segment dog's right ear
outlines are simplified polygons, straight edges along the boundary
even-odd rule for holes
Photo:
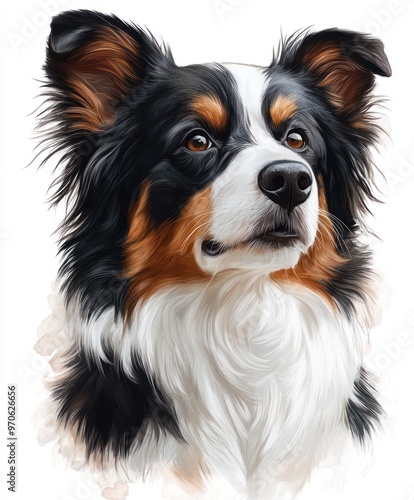
[[[47,56],[45,68],[48,79],[47,87],[52,89],[51,96],[54,103],[54,118],[61,122],[65,121],[67,126],[71,131],[99,132],[112,124],[116,117],[116,107],[127,100],[133,89],[146,75],[150,67],[172,61],[171,56],[164,53],[152,36],[134,25],[125,23],[116,17],[85,10],[65,12],[53,18],[47,49]]]

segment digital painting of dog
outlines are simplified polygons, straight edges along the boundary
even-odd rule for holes
[[[405,293],[390,271],[398,266],[409,271],[409,244],[401,224],[408,224],[411,155],[402,114],[410,115],[409,84],[386,26],[373,30],[373,22],[386,19],[383,11],[357,23],[330,13],[319,24],[303,15],[291,23],[285,7],[273,33],[253,26],[267,11],[258,7],[256,18],[234,4],[231,11],[218,10],[218,1],[204,27],[202,2],[182,21],[161,0],[140,16],[139,8],[64,0],[53,10],[49,5],[45,22],[33,38],[37,56],[28,62],[27,78],[36,76],[20,107],[30,114],[31,156],[22,175],[32,180],[38,206],[14,183],[10,193],[28,221],[48,219],[48,226],[38,240],[51,234],[49,255],[56,255],[54,273],[45,270],[45,284],[32,293],[34,304],[45,303],[35,316],[22,298],[18,315],[31,317],[29,335],[19,349],[27,354],[7,376],[8,417],[6,457],[8,489],[29,500],[27,489],[33,483],[33,498],[64,500],[155,500],[288,500],[369,498],[368,489],[352,487],[355,473],[371,486],[370,469],[386,478],[391,461],[403,471],[408,456],[394,451],[392,439],[411,450],[412,433],[401,431],[400,422],[410,419],[409,373],[403,367],[412,349],[410,310],[401,315],[391,298]],[[27,236],[21,266],[43,273],[36,240]],[[404,485],[389,473],[394,493],[384,487],[384,499],[411,500],[410,483]],[[11,70],[17,92],[2,95],[19,108],[17,94],[26,82]],[[33,274],[24,275],[14,267],[21,290],[37,284]],[[406,171],[401,187],[393,177],[392,162]],[[390,29],[404,21],[388,7]],[[249,49],[232,58],[231,44]],[[29,48],[21,45],[15,56],[17,63]],[[401,91],[387,93],[396,80]],[[11,121],[6,134],[19,133]],[[25,14],[34,27],[37,17]],[[20,296],[9,289],[8,300]],[[383,187],[391,181],[391,196]],[[28,357],[34,345],[35,363]],[[6,225],[0,232],[14,235]],[[23,236],[25,226],[14,225]]]
[[[65,303],[65,332],[70,344],[61,361],[63,367],[52,386],[58,420],[84,450],[86,460],[93,463],[123,462],[143,476],[157,464],[167,464],[177,479],[202,491],[211,477],[220,475],[247,498],[259,498],[257,487],[270,471],[278,479],[260,498],[292,498],[303,488],[312,470],[338,435],[347,434],[358,443],[365,443],[380,424],[382,412],[371,375],[364,366],[363,352],[372,280],[369,248],[359,241],[368,199],[372,199],[370,148],[380,132],[371,114],[375,76],[389,77],[392,71],[380,39],[357,32],[335,29],[302,31],[282,40],[278,54],[267,68],[240,64],[196,64],[180,68],[168,48],[159,45],[148,31],[113,16],[85,10],[64,12],[53,19],[47,47],[45,93],[49,107],[40,117],[53,153],[61,153],[62,172],[55,182],[54,203],[67,202],[67,214],[62,224],[60,284]]]

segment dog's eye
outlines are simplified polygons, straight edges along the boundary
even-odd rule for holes
[[[288,146],[293,149],[299,150],[304,148],[306,145],[306,139],[304,134],[300,131],[296,130],[291,130],[288,134],[285,141]]]
[[[212,143],[208,136],[200,132],[198,132],[189,136],[186,141],[186,148],[190,150],[190,151],[199,152],[205,151],[211,147]]]

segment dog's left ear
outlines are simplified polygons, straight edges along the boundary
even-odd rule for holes
[[[358,119],[360,113],[366,109],[368,103],[367,98],[374,85],[374,75],[391,77],[391,68],[381,41],[370,36],[361,33],[336,29],[329,29],[323,31],[307,34],[303,37],[297,37],[289,39],[282,45],[280,57],[278,63],[291,71],[307,73],[316,80],[316,85],[326,91],[329,100],[338,112],[352,121]]]

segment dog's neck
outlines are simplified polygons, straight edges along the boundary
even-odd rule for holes
[[[160,291],[138,307],[127,329],[113,322],[113,316],[109,311],[86,326],[78,317],[79,324],[70,328],[82,334],[82,345],[95,356],[104,355],[104,346],[110,345],[118,355],[126,372],[131,371],[131,354],[138,354],[145,368],[172,399],[187,449],[201,456],[207,470],[218,471],[242,484],[246,477],[255,478],[267,470],[277,471],[284,460],[283,476],[288,457],[307,468],[333,436],[345,428],[345,405],[352,396],[353,385],[361,365],[363,342],[361,329],[336,310],[322,297],[300,286],[278,285],[267,276],[250,273],[231,272],[217,277],[207,284],[175,285]]]

